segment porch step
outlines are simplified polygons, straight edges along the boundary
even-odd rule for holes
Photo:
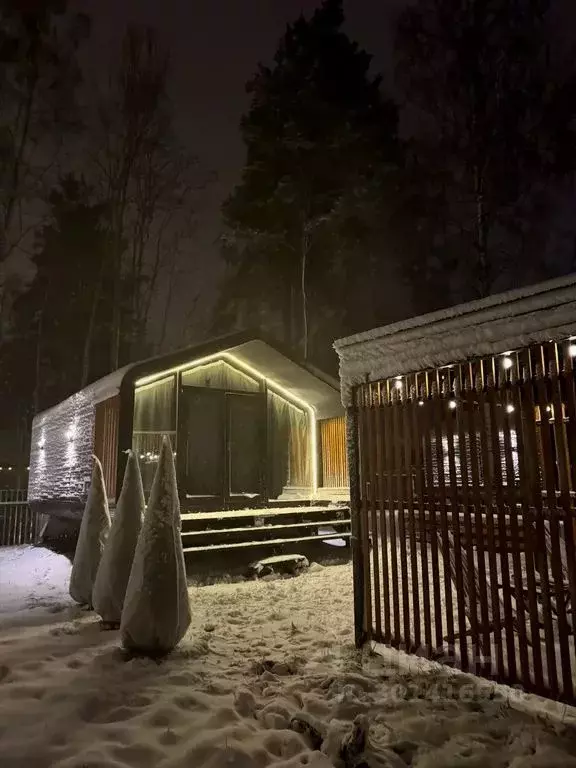
[[[326,520],[335,519],[341,519],[345,520],[350,518],[349,508],[344,506],[337,506],[328,505],[309,507],[268,508],[264,509],[255,508],[240,510],[232,510],[213,512],[185,513],[181,515],[182,531],[194,531],[215,530],[238,527],[259,527],[268,525],[298,523],[308,522],[313,523],[321,523]]]
[[[339,539],[343,547],[350,537],[350,507],[339,505],[294,506],[286,507],[259,509],[230,510],[215,512],[185,513],[181,515],[183,549],[185,553],[226,552],[236,550],[241,558],[243,548],[247,554],[255,548],[271,549],[286,553],[285,544],[290,550],[300,543],[306,546]]]
[[[294,538],[282,538],[274,540],[254,541],[246,541],[227,544],[202,546],[196,547],[183,547],[184,553],[197,552],[214,552],[227,550],[269,546],[277,546],[303,542],[326,541],[332,539],[343,539],[348,540],[351,536],[350,532],[344,533],[338,533],[323,534],[319,535]]]
[[[322,529],[342,530],[343,534],[350,531],[350,521],[345,519],[329,519],[331,520],[313,521],[308,520],[292,523],[276,525],[263,525],[191,531],[182,532],[183,543],[187,546],[202,544],[207,541],[214,545],[228,543],[240,543],[244,541],[256,541],[266,543],[270,538],[287,537],[296,535],[305,536],[313,534],[320,539]]]

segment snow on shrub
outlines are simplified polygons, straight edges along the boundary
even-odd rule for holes
[[[111,528],[98,570],[93,591],[93,606],[105,623],[119,624],[138,537],[142,526],[142,520],[145,507],[145,501],[141,475],[137,455],[132,451],[128,451],[128,456],[121,493],[116,508]]]
[[[180,512],[173,455],[169,439],[164,436],[157,469],[136,550],[128,584],[121,620],[121,636],[124,647],[133,651],[150,654],[166,653],[173,649],[185,634],[191,619],[180,530]]]
[[[110,518],[106,491],[101,464],[97,457],[93,455],[93,468],[90,488],[86,505],[82,518],[70,579],[70,595],[78,604],[85,604],[92,608],[92,599],[93,587],[110,527]]]

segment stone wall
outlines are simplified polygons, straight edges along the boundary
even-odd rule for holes
[[[34,420],[32,431],[28,497],[30,501],[65,500],[85,500],[91,476],[94,433],[95,407],[93,390],[88,389],[77,393],[48,411],[38,415]]]

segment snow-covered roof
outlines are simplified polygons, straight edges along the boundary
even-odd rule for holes
[[[331,418],[342,414],[338,381],[314,368],[310,364],[296,360],[276,343],[264,338],[262,334],[255,332],[243,332],[217,338],[182,350],[128,365],[111,373],[86,387],[81,393],[88,395],[92,402],[96,403],[118,394],[122,386],[132,386],[139,380],[172,368],[194,363],[198,359],[227,353],[286,390],[315,409],[318,418]],[[40,421],[54,409],[49,409],[34,419]]]
[[[362,382],[374,381],[449,364],[485,355],[496,354],[521,348],[533,343],[564,339],[576,333],[576,273],[565,277],[510,291],[413,318],[336,341],[334,346],[340,358],[340,371],[342,398],[345,405],[349,403],[352,388]]]

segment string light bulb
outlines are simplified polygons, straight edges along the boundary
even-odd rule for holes
[[[513,413],[515,410],[515,406],[512,404],[507,404],[506,408],[506,412],[509,414]]]
[[[508,370],[513,366],[513,362],[511,358],[509,356],[505,356],[503,359],[503,367],[507,370]]]
[[[456,401],[454,400],[450,400],[448,404],[449,408],[452,410],[456,409],[457,405]]]

